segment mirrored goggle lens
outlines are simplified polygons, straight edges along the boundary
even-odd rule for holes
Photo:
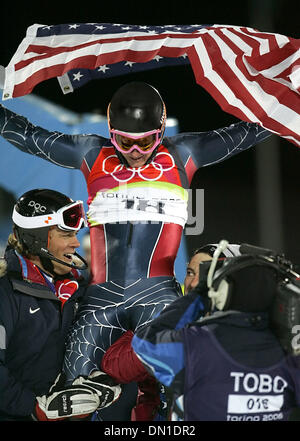
[[[75,228],[73,229],[80,228],[85,219],[85,215],[83,207],[84,206],[80,203],[78,204],[65,209],[62,214],[64,223],[66,227]]]
[[[128,151],[132,146],[137,145],[141,150],[146,151],[150,149],[154,145],[156,138],[157,137],[153,134],[146,137],[135,139],[122,136],[117,134],[116,137],[116,141],[119,147],[125,151]]]

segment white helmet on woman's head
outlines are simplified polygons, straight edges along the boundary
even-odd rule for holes
[[[49,260],[54,260],[64,264],[73,268],[77,268],[77,265],[71,264],[61,261],[52,255],[48,249],[48,234],[51,226],[55,226],[65,231],[77,231],[81,228],[86,225],[84,209],[82,201],[74,201],[62,193],[53,190],[45,189],[34,189],[23,194],[17,201],[14,207],[12,218],[14,226],[14,233],[23,250],[29,254],[38,256],[42,259],[47,259],[49,264]],[[75,253],[81,260],[85,263],[82,257]],[[78,268],[83,269],[83,267]]]

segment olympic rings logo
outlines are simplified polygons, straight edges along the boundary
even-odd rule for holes
[[[170,158],[170,166],[166,166],[158,162],[152,161],[151,163],[141,167],[135,168],[126,168],[124,164],[118,164],[114,167],[112,171],[107,170],[106,162],[113,157],[118,159],[117,155],[111,155],[104,159],[102,167],[103,172],[110,175],[117,181],[122,183],[127,182],[134,178],[137,174],[142,180],[149,181],[155,181],[160,179],[164,172],[171,170],[175,167],[175,163],[174,159],[170,153],[164,152],[160,152],[156,155],[155,159],[157,159],[159,155],[165,155]],[[120,172],[124,170],[128,172],[130,175],[123,178],[120,177]],[[157,171],[157,175],[153,176],[155,170]]]

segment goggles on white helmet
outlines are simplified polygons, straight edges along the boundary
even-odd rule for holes
[[[71,231],[75,231],[79,230],[83,226],[87,226],[84,209],[83,202],[79,200],[58,209],[55,213],[53,213],[31,217],[24,216],[17,212],[14,207],[12,218],[13,222],[18,226],[25,229],[29,229],[46,227],[55,226],[63,230]]]

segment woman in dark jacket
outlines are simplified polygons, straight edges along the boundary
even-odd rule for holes
[[[82,416],[108,405],[117,397],[120,391],[118,387],[102,386],[95,381],[95,375],[85,384],[86,379],[80,378],[73,386],[65,387],[62,376],[49,395],[47,394],[61,370],[65,349],[65,341],[76,311],[79,299],[83,295],[85,284],[78,268],[83,266],[83,260],[75,251],[80,244],[76,236],[77,232],[85,224],[84,213],[81,201],[74,202],[63,194],[50,190],[33,190],[24,194],[16,203],[13,214],[14,229],[9,238],[4,258],[0,262],[0,420],[44,420],[72,416]],[[86,405],[79,405],[75,398],[79,395],[86,400]],[[105,399],[101,398],[103,391],[108,393]]]

